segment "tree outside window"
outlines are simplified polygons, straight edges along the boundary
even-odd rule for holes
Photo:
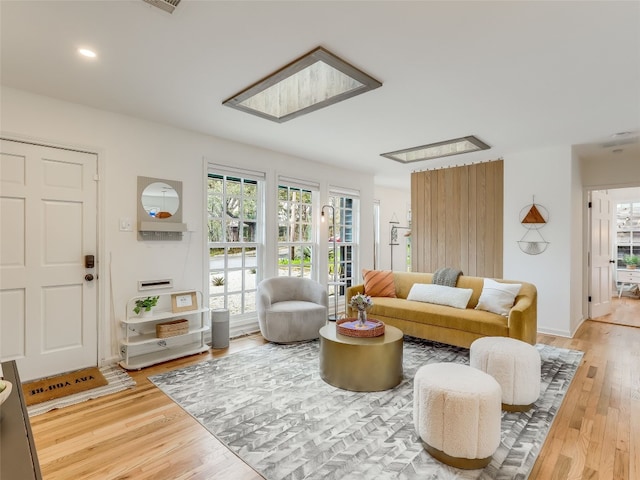
[[[313,208],[312,204],[313,196],[311,191],[291,186],[281,185],[278,188],[278,275],[312,278],[312,271],[314,246],[313,241]]]
[[[258,181],[223,175],[210,174],[208,180],[208,222],[210,294],[210,308],[228,308],[232,317],[255,311],[255,302],[256,280],[260,263],[258,257],[260,251],[258,227],[259,221],[260,184]]]

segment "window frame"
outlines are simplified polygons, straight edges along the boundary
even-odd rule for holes
[[[317,253],[317,223],[315,219],[318,192],[309,186],[300,185],[299,181],[295,181],[279,178],[276,188],[277,196],[276,216],[277,214],[276,260],[277,276],[292,276],[303,278],[317,279],[316,259]],[[287,261],[285,267],[281,261],[281,251],[286,248]],[[285,236],[286,240],[282,240],[281,229],[285,228]],[[299,261],[302,268],[296,266],[294,262]],[[303,253],[308,249],[308,256]],[[283,199],[282,192],[286,192]],[[303,237],[306,230],[306,239]]]
[[[211,309],[227,308],[230,313],[230,322],[232,326],[242,326],[248,318],[255,324],[256,317],[255,302],[257,286],[262,276],[264,244],[264,218],[265,176],[255,172],[237,170],[209,164],[206,187],[208,272],[208,304]],[[231,200],[237,200],[237,220],[237,227],[234,234],[229,224],[228,210],[216,209],[212,207],[212,196],[220,197],[221,201],[218,206],[227,204]],[[213,179],[222,181],[222,191],[212,193],[210,183]],[[240,193],[229,192],[229,182],[239,182]],[[220,221],[219,230],[220,236],[212,236],[212,223],[216,221]],[[229,280],[233,275],[238,276],[240,284],[238,289],[231,285]],[[217,265],[212,254],[214,249],[222,249]],[[214,278],[223,275],[224,281],[221,285],[214,285]],[[255,187],[253,194],[249,196],[245,195],[246,188],[250,185]],[[247,199],[255,202],[251,210],[247,210]],[[248,228],[253,230],[251,234],[246,233]]]

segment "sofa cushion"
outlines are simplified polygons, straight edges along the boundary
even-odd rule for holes
[[[394,277],[393,272],[391,271],[369,270],[363,269],[364,289],[364,294],[373,297],[388,297],[395,298],[396,296]]]
[[[426,326],[430,325],[464,331],[487,336],[508,336],[508,320],[504,316],[484,311],[469,308],[463,309],[457,309],[447,306],[401,299],[397,298],[381,298],[373,298],[374,304],[368,313],[369,317],[385,322],[391,319],[398,318]]]
[[[394,278],[396,286],[396,297],[406,299],[413,284],[418,283],[431,284],[433,275],[429,273],[403,272],[394,272]]]
[[[510,310],[514,304],[515,298],[520,290],[522,284],[506,283],[500,283],[488,278],[484,280],[484,284],[476,309],[495,313],[501,315],[508,316]]]
[[[416,283],[412,287],[406,300],[410,300],[449,306],[461,309],[466,308],[473,291],[472,289],[466,289],[434,284],[427,284]]]

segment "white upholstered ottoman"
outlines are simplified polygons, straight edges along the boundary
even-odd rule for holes
[[[451,363],[437,363],[423,366],[417,370],[414,380],[414,425],[428,452],[439,461],[458,468],[469,469],[478,469],[488,465],[500,442],[501,420],[501,388],[493,377],[469,366]]]
[[[508,411],[527,411],[539,397],[541,380],[541,359],[538,350],[533,346],[520,340],[506,337],[484,337],[474,341],[470,347],[470,362],[471,366],[489,374],[497,380],[502,390],[502,408]]]

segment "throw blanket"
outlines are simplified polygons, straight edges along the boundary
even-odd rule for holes
[[[447,286],[452,287],[456,287],[458,277],[463,274],[461,270],[448,267],[444,267],[446,268],[441,268],[436,271],[433,276],[432,283],[435,284]]]

